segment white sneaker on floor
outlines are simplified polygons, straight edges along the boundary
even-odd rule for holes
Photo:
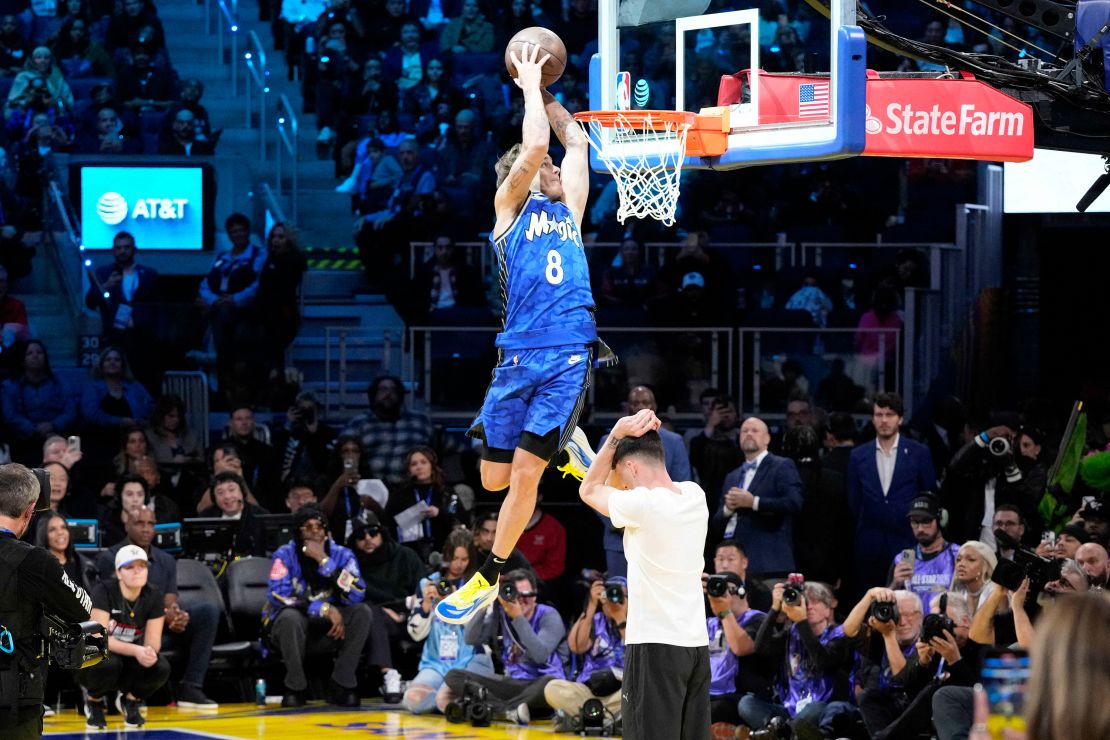
[[[51,717],[55,716],[55,712],[50,706],[43,704],[43,711],[44,709],[43,716],[46,717]]]
[[[520,725],[528,725],[530,722],[530,712],[527,703],[522,703],[506,712],[506,717],[509,722]]]
[[[382,690],[383,698],[387,703],[396,704],[402,702],[403,694],[401,688],[401,677],[398,671],[391,669],[383,674],[383,685]]]

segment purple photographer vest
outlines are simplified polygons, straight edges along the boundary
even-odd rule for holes
[[[813,701],[826,702],[832,698],[835,687],[835,673],[818,674],[810,663],[796,625],[791,625],[787,641],[787,672],[779,686],[779,691],[789,715],[793,717]],[[824,646],[833,639],[845,637],[843,629],[840,625],[828,628],[817,639]]]
[[[507,676],[514,679],[534,680],[542,676],[551,676],[558,679],[565,679],[565,674],[562,659],[557,650],[553,651],[544,665],[537,664],[528,659],[522,646],[517,640],[509,622],[502,611],[503,645],[502,658]],[[529,622],[534,632],[539,633],[539,625],[544,614],[556,611],[551,607],[539,604]]]
[[[711,674],[710,696],[719,696],[737,692],[736,681],[740,667],[738,658],[729,648],[720,619],[716,617],[711,617],[706,619],[709,638],[709,654]],[[743,629],[756,616],[764,616],[763,612],[750,609],[737,620]]]
[[[582,670],[577,679],[577,683],[585,683],[594,672],[614,668],[623,668],[624,643],[616,626],[610,624],[604,613],[598,611],[594,616],[592,626],[592,632],[594,636],[592,647],[585,655]]]

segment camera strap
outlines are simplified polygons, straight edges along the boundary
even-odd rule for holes
[[[14,639],[12,634],[5,625],[0,624],[0,652],[11,655],[10,654],[14,653]]]

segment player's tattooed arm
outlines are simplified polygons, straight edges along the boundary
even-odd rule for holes
[[[565,148],[580,147],[586,147],[588,143],[585,135],[573,117],[565,108],[551,93],[544,89],[542,92],[544,105],[550,125],[558,138]]]
[[[508,177],[509,185],[510,189],[515,190],[530,184],[534,176],[534,172],[529,162],[521,160],[518,160],[514,165]]]

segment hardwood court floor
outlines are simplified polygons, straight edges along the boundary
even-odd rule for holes
[[[310,704],[302,709],[263,708],[252,704],[222,704],[217,712],[206,712],[165,707],[149,707],[145,726],[140,729],[125,729],[120,714],[108,714],[108,730],[86,730],[84,718],[69,709],[45,720],[44,735],[52,740],[259,740],[355,740],[385,738],[400,740],[441,740],[498,738],[504,740],[530,740],[557,737],[548,721],[524,727],[498,722],[487,728],[474,728],[465,724],[451,725],[440,715],[416,716],[366,701],[360,710],[337,710],[325,704]]]

